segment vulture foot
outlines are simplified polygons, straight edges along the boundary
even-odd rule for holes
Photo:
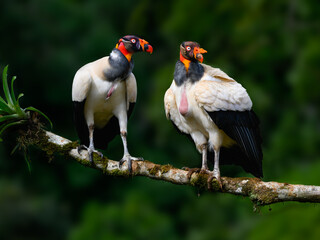
[[[122,159],[119,162],[119,167],[120,169],[122,165],[126,160],[128,164],[128,168],[130,175],[132,172],[132,161],[141,161],[145,160],[141,157],[132,157],[131,155],[127,154],[128,155],[124,155]]]
[[[82,149],[83,150],[87,150],[89,155],[89,159],[91,164],[94,165],[93,157],[93,153],[95,153],[99,155],[101,159],[103,158],[103,154],[102,153],[98,151],[93,148],[88,147],[84,145],[79,145],[77,149],[79,154],[81,154]]]

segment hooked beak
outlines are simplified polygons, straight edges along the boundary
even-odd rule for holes
[[[120,43],[124,40],[120,39],[119,40],[115,47],[116,48],[118,49],[120,44]]]
[[[139,39],[139,41],[143,51],[147,52],[151,54],[152,54],[153,50],[153,48],[148,42],[143,39]]]
[[[198,60],[198,61],[202,63],[203,61],[203,55],[201,55],[208,52],[202,48],[196,47],[194,49],[194,58]]]

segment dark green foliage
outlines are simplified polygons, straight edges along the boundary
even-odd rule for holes
[[[20,108],[19,100],[23,95],[21,92],[17,98],[16,98],[13,85],[16,78],[16,76],[13,77],[11,81],[11,88],[9,89],[8,85],[7,76],[8,66],[6,66],[3,71],[2,78],[3,91],[5,98],[0,97],[0,142],[3,141],[1,137],[4,131],[15,126],[27,125],[27,126],[35,124],[33,118],[35,117],[30,114],[35,113],[40,115],[44,117],[50,124],[52,129],[52,123],[50,119],[43,113],[37,109],[31,106],[24,109]],[[30,173],[31,172],[31,168],[29,160],[29,156],[27,155],[26,148],[24,148],[24,158]],[[14,148],[11,154],[13,154],[18,147],[21,148],[21,147],[18,143]]]
[[[266,1],[179,0],[173,1],[163,0],[111,1],[33,0],[27,1],[9,0],[1,2],[0,15],[0,62],[1,68],[10,63],[10,72],[20,76],[14,87],[20,92],[24,92],[23,105],[32,105],[45,112],[55,124],[55,133],[77,141],[72,119],[71,88],[73,76],[82,65],[109,54],[120,37],[127,34],[135,34],[144,38],[154,46],[153,55],[139,54],[134,56],[135,66],[134,71],[138,84],[138,100],[128,126],[128,145],[132,154],[160,164],[168,164],[178,167],[201,167],[201,157],[190,140],[177,133],[170,122],[166,120],[163,107],[163,97],[173,78],[174,65],[179,56],[179,46],[182,41],[191,40],[199,42],[208,53],[204,55],[204,63],[220,68],[242,84],[246,88],[254,103],[254,110],[261,120],[264,158],[263,165],[265,180],[320,185],[320,95],[319,72],[320,50],[320,6],[318,1]],[[16,143],[4,141],[0,146],[0,236],[5,239],[57,239],[241,239],[319,239],[320,210],[318,205],[291,203],[273,205],[271,211],[266,207],[261,208],[260,213],[253,213],[250,200],[224,194],[199,194],[202,190],[136,177],[120,178],[103,176],[100,172],[57,157],[49,164],[38,150],[30,148],[30,158],[33,171],[29,174],[19,153],[9,156]],[[110,143],[106,156],[116,160],[122,157],[122,144],[119,137]],[[221,170],[223,176],[250,176],[236,166],[224,166]],[[13,192],[17,198],[12,200]]]
[[[16,78],[16,76],[13,77],[11,81],[11,88],[9,89],[8,85],[7,76],[8,66],[6,66],[3,71],[2,78],[3,90],[5,98],[0,97],[0,136],[8,128],[13,126],[27,124],[29,119],[31,121],[31,116],[30,112],[35,112],[41,115],[46,118],[52,127],[52,123],[48,117],[43,113],[37,109],[31,106],[24,109],[20,108],[19,100],[24,94],[20,93],[17,99],[15,96],[13,85]],[[1,137],[0,141],[2,141]]]

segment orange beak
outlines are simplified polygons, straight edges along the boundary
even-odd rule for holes
[[[152,54],[153,50],[153,48],[148,42],[143,39],[139,39],[141,47],[142,47],[142,50],[151,54]]]
[[[198,60],[198,61],[202,63],[203,61],[203,55],[201,55],[208,52],[202,48],[196,47],[194,49],[194,58]]]
[[[118,48],[120,44],[123,40],[121,39],[120,38],[117,44],[116,43],[116,48]]]

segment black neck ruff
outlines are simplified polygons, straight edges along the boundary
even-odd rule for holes
[[[113,49],[108,60],[111,67],[107,69],[104,70],[104,75],[107,81],[115,81],[116,79],[125,80],[132,71],[134,66],[133,59],[129,62],[125,56],[117,49]]]
[[[199,62],[195,62],[191,61],[189,66],[188,73],[183,63],[179,60],[178,60],[175,67],[174,76],[174,80],[177,86],[181,86],[182,84],[188,80],[192,83],[194,83],[200,80],[202,77],[204,73],[204,69]]]

